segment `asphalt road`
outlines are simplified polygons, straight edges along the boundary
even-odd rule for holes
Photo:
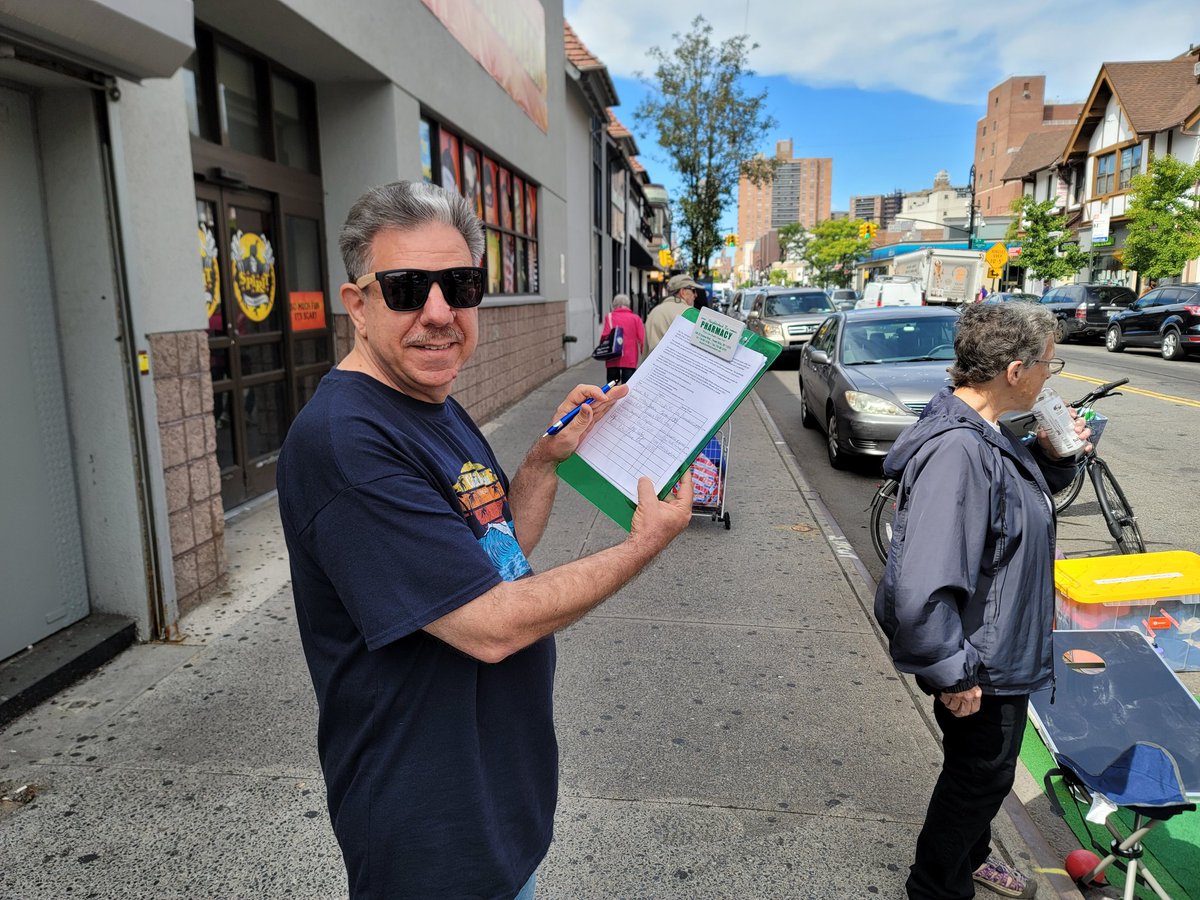
[[[1200,461],[1200,358],[1170,363],[1151,350],[1128,350],[1120,354],[1108,353],[1102,345],[1059,344],[1057,354],[1068,361],[1064,373],[1053,377],[1049,384],[1071,401],[1098,384],[1124,377],[1131,378],[1122,395],[1100,402],[1097,407],[1110,418],[1099,448],[1134,508],[1148,550],[1185,549],[1200,553],[1200,514],[1195,500]],[[878,461],[866,460],[846,471],[834,471],[827,461],[823,431],[801,427],[797,395],[797,370],[793,367],[770,371],[756,388],[812,485],[876,580],[882,575],[882,566],[872,548],[867,527],[871,499],[882,478]],[[1059,546],[1067,556],[1091,556],[1115,552],[1090,484],[1059,520]],[[736,473],[733,477],[753,477],[753,473]]]

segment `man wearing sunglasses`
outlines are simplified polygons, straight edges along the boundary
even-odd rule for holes
[[[343,852],[352,898],[464,897],[532,899],[534,874],[548,848],[557,793],[557,749],[552,720],[554,632],[577,620],[632,578],[689,524],[692,486],[686,477],[679,496],[659,502],[648,478],[639,483],[639,504],[629,538],[614,547],[534,575],[527,560],[546,526],[556,492],[556,467],[627,387],[578,386],[564,399],[551,420],[590,400],[561,432],[537,439],[510,484],[485,439],[451,394],[455,378],[476,348],[484,287],[482,228],[468,200],[431,184],[399,182],[370,190],[352,208],[339,240],[348,275],[340,295],[356,331],[354,349],[325,379],[291,426],[278,463],[279,502],[290,556],[299,630],[319,706],[318,742],[332,823]]]

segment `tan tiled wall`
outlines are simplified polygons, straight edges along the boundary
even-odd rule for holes
[[[565,331],[566,303],[545,303],[515,306],[481,308],[479,314],[479,346],[455,381],[453,395],[467,410],[477,423],[485,422],[564,369],[565,365],[562,338]],[[334,315],[335,357],[340,361],[352,346],[353,335],[349,316]]]
[[[151,374],[154,381],[167,496],[171,545],[179,612],[185,614],[213,593],[226,569],[224,545],[224,521],[219,470],[216,457],[216,441],[207,337],[203,331],[151,334]]]

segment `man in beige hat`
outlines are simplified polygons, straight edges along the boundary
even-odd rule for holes
[[[680,274],[669,278],[667,285],[667,297],[648,314],[645,327],[646,337],[646,352],[648,355],[665,335],[672,322],[686,310],[693,306],[700,285],[687,274]]]

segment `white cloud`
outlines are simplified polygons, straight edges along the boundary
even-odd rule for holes
[[[566,0],[564,13],[585,44],[619,77],[652,68],[647,52],[650,46],[673,47],[672,33],[688,31],[692,17],[701,13],[714,27],[714,41],[745,32],[760,45],[751,55],[751,66],[761,75],[784,76],[811,87],[852,87],[875,91],[899,90],[941,101],[982,104],[988,88],[1014,74],[1046,74],[1047,100],[1084,100],[1103,61],[1168,59],[1186,50],[1189,42],[1200,43],[1200,4],[1195,0],[1065,0],[1050,4],[1037,0],[973,3],[956,0],[924,0],[901,12],[898,0],[702,0],[677,7],[670,3],[650,4],[642,0]]]

